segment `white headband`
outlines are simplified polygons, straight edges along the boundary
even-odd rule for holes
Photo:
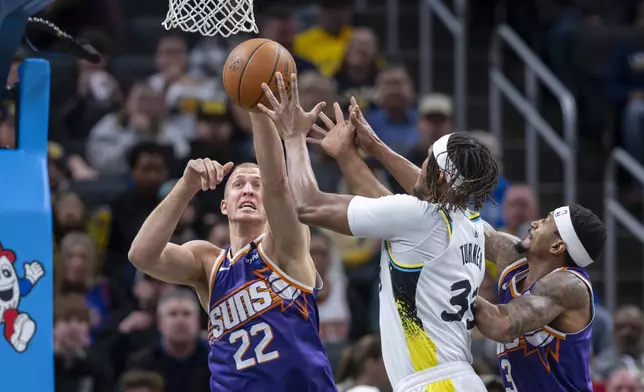
[[[444,172],[447,184],[451,183],[452,176],[456,176],[453,186],[454,188],[460,186],[463,182],[463,177],[459,175],[456,167],[449,157],[448,155],[447,148],[449,139],[452,134],[451,133],[443,136],[433,143],[432,150],[434,156],[440,169]]]
[[[554,219],[557,229],[567,248],[567,250],[573,260],[578,266],[583,267],[590,265],[593,261],[582,244],[577,235],[573,226],[569,206],[564,206],[556,209],[553,214]]]

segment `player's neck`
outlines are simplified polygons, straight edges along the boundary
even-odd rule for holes
[[[229,222],[230,241],[231,251],[234,254],[259,237],[264,232],[264,225],[260,225],[254,222]]]
[[[551,260],[544,260],[538,257],[539,256],[531,255],[529,251],[526,255],[528,260],[529,266],[528,273],[524,281],[523,290],[525,290],[536,282],[544,277],[549,274],[557,268],[557,266],[554,266]]]

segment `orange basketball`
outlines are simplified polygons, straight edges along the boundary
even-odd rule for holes
[[[285,85],[289,90],[291,74],[296,72],[296,66],[294,60],[289,51],[278,43],[268,39],[257,38],[245,41],[236,47],[227,58],[223,71],[223,84],[228,95],[235,104],[247,109],[254,109],[259,102],[272,109],[260,85],[265,82],[279,100],[279,94],[275,76],[275,72],[281,72],[284,78]]]

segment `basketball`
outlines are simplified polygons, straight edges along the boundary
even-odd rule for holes
[[[261,84],[266,82],[277,98],[279,96],[275,73],[280,71],[284,78],[285,85],[289,90],[291,74],[296,72],[296,66],[293,58],[287,49],[278,43],[271,40],[258,38],[245,41],[236,47],[227,58],[223,71],[223,84],[228,95],[234,103],[246,109],[254,109],[259,102],[271,109],[272,108],[264,94]]]

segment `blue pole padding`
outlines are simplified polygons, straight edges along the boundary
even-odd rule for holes
[[[47,143],[50,77],[49,62],[38,59],[28,59],[19,68],[20,86],[17,119],[17,150],[0,150],[0,365],[1,392],[54,392],[53,337],[53,243],[51,205],[47,166]]]

